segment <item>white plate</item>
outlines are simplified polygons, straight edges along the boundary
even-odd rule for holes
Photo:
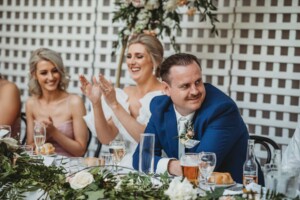
[[[233,184],[216,184],[216,186],[214,187],[219,188],[225,188],[230,187],[236,185],[236,182],[231,183]]]
[[[58,155],[55,153],[51,153],[53,154],[48,154],[46,155],[42,154],[42,156],[49,157],[54,157]]]

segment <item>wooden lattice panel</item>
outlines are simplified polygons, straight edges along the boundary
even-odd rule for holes
[[[300,26],[299,28],[300,16],[299,5],[297,1],[245,1],[237,1],[235,29],[235,36],[233,39],[233,51],[232,58],[233,62],[232,75],[232,83],[230,89],[232,98],[237,102],[246,123],[248,124],[249,132],[255,134],[268,136],[281,145],[285,145],[293,134],[297,123],[300,119],[300,67],[299,63],[300,47]],[[262,156],[266,152],[261,152]]]

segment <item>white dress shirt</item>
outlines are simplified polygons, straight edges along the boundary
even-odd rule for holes
[[[158,174],[163,173],[168,170],[167,167],[168,169],[168,164],[170,160],[173,160],[177,158],[163,158],[158,161],[157,166],[156,173]],[[195,112],[192,113],[186,116],[182,116],[176,109],[174,105],[174,108],[176,116],[177,124],[179,124],[179,120],[182,118],[186,118],[188,120],[192,120],[194,116]],[[178,126],[177,125],[178,131],[178,136],[180,136],[181,132],[180,134],[179,128],[182,128]],[[181,144],[179,139],[178,138],[179,145],[184,145],[182,144]]]

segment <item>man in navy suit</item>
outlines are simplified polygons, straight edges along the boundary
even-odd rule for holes
[[[243,169],[243,165],[246,158],[247,146],[249,135],[245,124],[234,101],[225,94],[215,87],[207,83],[203,83],[201,66],[197,58],[193,55],[180,53],[173,55],[166,59],[161,65],[160,74],[166,95],[155,97],[150,104],[150,108],[152,115],[144,132],[155,134],[155,148],[154,169],[156,173],[162,173],[167,170],[169,174],[178,176],[182,175],[182,171],[179,160],[180,142],[178,138],[178,125],[180,120],[184,117],[192,121],[194,130],[194,139],[201,142],[190,149],[182,147],[184,152],[216,152],[217,162],[215,171],[224,172],[229,172],[236,182],[242,183]],[[133,156],[133,167],[138,170],[139,156],[139,145]],[[162,157],[162,150],[166,153],[167,157]]]

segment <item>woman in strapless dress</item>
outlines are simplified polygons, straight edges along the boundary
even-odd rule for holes
[[[151,115],[149,107],[152,98],[159,95],[163,95],[163,85],[157,77],[159,66],[163,59],[163,47],[160,41],[154,36],[143,34],[133,35],[129,41],[126,58],[128,72],[135,84],[131,86],[128,86],[123,89],[115,89],[111,83],[101,74],[99,76],[99,81],[93,78],[93,84],[88,82],[84,76],[80,76],[81,87],[83,94],[87,96],[91,103],[91,112],[85,116],[85,121],[92,132],[99,140],[103,144],[108,144],[117,138],[123,138],[127,145],[126,154],[121,162],[121,166],[132,167],[132,155],[140,139],[140,134],[143,133]]]
[[[66,91],[68,85],[69,79],[66,73],[61,56],[56,52],[52,50],[44,48],[41,48],[34,51],[32,54],[29,62],[30,66],[30,72],[29,91],[32,96],[26,101],[27,134],[27,144],[34,145],[33,131],[34,127],[34,121],[39,121],[45,124],[47,135],[46,142],[49,142],[53,144],[55,148],[55,153],[67,156],[83,156],[86,150],[88,134],[87,127],[82,117],[87,113],[81,97],[74,94],[71,94]]]

